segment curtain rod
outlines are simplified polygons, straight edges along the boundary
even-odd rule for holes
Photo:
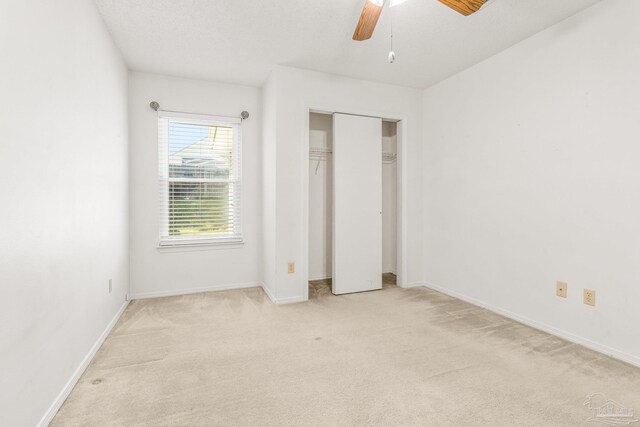
[[[178,111],[166,110],[160,110],[160,105],[157,101],[152,101],[149,105],[151,109],[152,109],[157,112],[159,111],[163,111],[173,113],[193,114],[197,114],[199,113],[182,112]],[[241,120],[245,120],[249,118],[250,114],[246,111],[242,111],[239,116]]]

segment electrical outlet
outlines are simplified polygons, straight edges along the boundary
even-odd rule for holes
[[[557,281],[556,288],[556,295],[563,298],[567,298],[567,287],[568,287],[567,283],[559,281]]]
[[[289,262],[288,265],[288,273],[291,274],[295,272],[295,262]]]
[[[109,284],[108,289],[110,294],[112,291],[112,279],[109,279]]]
[[[591,289],[586,289],[585,287],[583,295],[583,303],[587,305],[594,306],[595,306],[596,298],[596,291]]]

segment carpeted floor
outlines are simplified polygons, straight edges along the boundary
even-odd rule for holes
[[[610,399],[640,412],[640,370],[426,288],[403,289],[387,285],[383,290],[342,296],[312,292],[310,302],[283,306],[272,305],[260,288],[133,301],[55,418],[53,426],[235,426],[283,426],[290,425],[341,426],[365,425],[494,426],[551,426],[586,425],[592,411],[583,404],[590,394],[601,393],[590,400],[593,408]]]

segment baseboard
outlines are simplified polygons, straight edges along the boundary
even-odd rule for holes
[[[213,286],[174,290],[142,293],[133,293],[130,298],[134,300],[184,295],[198,293],[230,290],[261,287],[265,292],[273,304],[285,304],[305,301],[302,296],[298,296],[286,298],[276,298],[265,285],[259,282],[250,282],[246,283],[221,285],[213,285]]]
[[[305,301],[304,296],[299,296],[284,298],[276,298],[267,287],[266,285],[262,284],[262,288],[273,304],[277,304],[278,305],[296,303]]]
[[[125,301],[121,307],[109,323],[80,364],[54,401],[38,424],[38,427],[44,427],[48,426],[69,395],[84,372],[107,337],[129,304],[129,301]]]
[[[301,302],[305,301],[304,297],[302,296],[293,296],[295,297],[279,298],[275,300],[275,304],[281,305],[284,304],[288,304]]]
[[[423,282],[411,282],[413,283],[409,283],[403,286],[400,287],[404,288],[408,288],[421,287],[427,287],[425,283]]]
[[[264,283],[260,285],[261,286],[263,290],[273,304],[277,304],[276,299],[275,297]]]
[[[598,343],[585,338],[540,322],[478,300],[445,288],[422,281],[422,286],[442,293],[488,310],[518,322],[574,343],[581,345],[592,350],[637,367],[640,367],[640,357],[635,356],[627,353]]]
[[[258,282],[250,282],[246,283],[215,285],[204,287],[181,289],[177,289],[173,290],[152,292],[132,293],[131,299],[143,299],[176,296],[198,293],[229,290],[249,288],[263,286]]]

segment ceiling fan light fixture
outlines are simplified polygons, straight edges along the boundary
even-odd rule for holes
[[[390,7],[398,6],[399,5],[403,3],[408,0],[390,0]]]

